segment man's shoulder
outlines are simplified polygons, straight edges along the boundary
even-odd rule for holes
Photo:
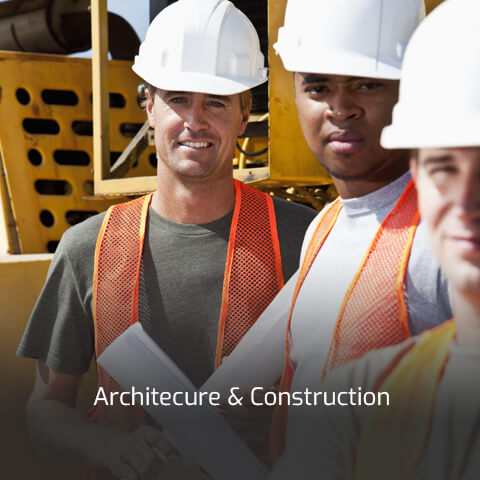
[[[314,219],[318,212],[312,208],[301,204],[286,200],[276,196],[272,196],[273,201],[275,210],[277,217],[297,217],[302,220],[310,222]]]
[[[97,238],[101,228],[104,217],[106,212],[102,212],[87,219],[71,227],[65,231],[59,246],[60,251],[65,251],[71,256],[82,258],[86,256],[92,255],[95,249]]]
[[[410,338],[399,344],[368,352],[361,358],[350,362],[344,366],[330,372],[327,376],[327,381],[330,389],[334,390],[349,387],[355,388],[360,387],[367,390],[373,390],[379,378],[392,369],[405,354],[409,352],[414,345],[418,342],[419,336]]]

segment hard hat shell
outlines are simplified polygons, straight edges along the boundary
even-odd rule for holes
[[[279,29],[278,40],[274,47],[281,58],[286,69],[292,71],[391,79],[399,79],[403,53],[411,35],[425,15],[424,0],[288,0],[286,9],[284,26]]]
[[[267,70],[264,66],[264,59],[256,30],[248,18],[228,0],[179,0],[162,10],[154,19],[148,29],[145,40],[141,45],[132,68],[140,77],[153,86],[166,90],[186,91],[226,95],[240,93],[263,83],[267,80]]]
[[[399,101],[393,111],[392,125],[384,128],[380,143],[386,148],[407,148],[480,146],[480,0],[448,0],[434,10],[414,34],[406,52],[401,79]]]

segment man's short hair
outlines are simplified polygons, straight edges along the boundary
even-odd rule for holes
[[[243,111],[248,108],[249,109],[251,108],[253,101],[253,95],[250,89],[240,93],[240,100],[241,110]]]
[[[248,108],[248,109],[252,107],[251,106],[253,101],[253,96],[251,90],[247,90],[239,94],[240,96],[240,102],[241,110],[243,111]],[[147,83],[145,83],[145,86],[149,93],[150,98],[153,103],[154,101],[155,93],[157,88]]]

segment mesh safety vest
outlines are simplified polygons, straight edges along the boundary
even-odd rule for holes
[[[319,375],[325,376],[326,372],[361,356],[368,351],[399,343],[409,337],[408,316],[404,295],[404,282],[409,256],[419,217],[414,184],[411,180],[394,207],[381,224],[369,246],[359,268],[346,293],[338,316],[325,365],[319,367]],[[293,296],[287,330],[285,362],[279,391],[289,391],[295,371],[295,367],[290,360],[291,326],[292,315],[299,292],[318,254],[335,223],[342,208],[338,198],[324,212],[313,234],[305,254]],[[287,419],[287,405],[276,407],[271,435],[272,453],[275,462],[282,454],[285,447]]]
[[[282,287],[284,282],[274,206],[270,196],[249,187],[235,180],[235,203],[229,239],[222,295],[215,366],[219,366],[223,357],[230,353]],[[100,231],[96,246],[93,291],[93,309],[95,329],[95,345],[97,358],[121,333],[138,320],[138,292],[142,253],[148,210],[152,194],[132,201],[111,207],[107,212]],[[110,407],[98,406],[92,411],[92,417],[97,423],[127,431],[133,431],[145,422],[142,408],[120,406],[118,403]],[[103,387],[107,395],[123,389],[98,365],[98,386]],[[106,469],[87,469],[84,474],[84,479],[109,480],[114,478]]]
[[[426,445],[431,426],[438,386],[448,358],[449,347],[455,334],[455,321],[450,321],[423,334],[415,345],[403,352],[403,356],[395,358],[391,365],[378,378],[374,387],[375,391],[389,392],[390,396],[390,405],[377,406],[369,410],[364,430],[359,443],[354,470],[354,480],[361,480],[379,478],[393,480],[401,480],[415,477],[415,471]]]

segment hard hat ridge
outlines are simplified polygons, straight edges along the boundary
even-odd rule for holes
[[[181,58],[182,70],[188,72],[203,72],[207,73],[215,70],[217,65],[218,57],[219,43],[217,39],[220,37],[224,22],[224,20],[228,13],[233,7],[232,3],[228,1],[212,0],[183,0],[187,3],[192,4],[192,10],[195,4],[202,3],[201,9],[195,8],[200,15],[189,15],[185,16],[183,28],[183,41]],[[203,51],[208,52],[208,55],[190,55],[187,53],[196,51]]]
[[[264,57],[260,50],[260,44],[257,33],[248,18],[228,0],[179,0],[162,10],[152,22],[132,68],[142,78],[153,86],[167,90],[191,91],[225,95],[240,93],[267,81],[267,70],[264,66]]]
[[[278,42],[273,46],[280,55],[286,69],[292,71],[393,79],[399,79],[404,49],[411,35],[425,15],[424,0],[288,0],[285,16],[284,26],[279,29]]]

